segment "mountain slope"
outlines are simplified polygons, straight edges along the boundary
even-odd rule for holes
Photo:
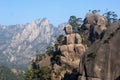
[[[22,75],[23,74],[16,74],[11,71],[11,69],[9,69],[9,68],[4,66],[0,66],[0,80],[21,80],[23,78]]]
[[[60,34],[62,34],[59,32],[62,32],[64,24],[62,26],[61,24],[59,28],[54,27],[52,24],[51,25],[48,19],[44,18],[45,19],[38,19],[30,23],[23,25],[6,26],[2,26],[1,24],[0,29],[1,27],[0,34],[0,41],[1,39],[0,46],[0,59],[2,64],[5,64],[11,67],[15,66],[17,65],[18,67],[25,66],[26,66],[31,59],[32,56],[33,58],[36,54],[36,50],[37,51],[42,54],[43,53],[47,50],[45,49],[54,42],[56,37]]]

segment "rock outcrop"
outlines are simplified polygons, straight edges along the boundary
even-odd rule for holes
[[[85,17],[84,22],[81,28],[85,31],[83,32],[86,32],[85,36],[86,34],[87,36],[87,38],[92,42],[94,42],[96,39],[101,38],[103,37],[104,31],[108,28],[106,27],[107,23],[107,19],[104,17],[100,15],[95,13],[96,14],[88,13],[86,15],[86,19]]]
[[[28,70],[36,69],[40,69],[40,68],[48,66],[49,68],[51,64],[50,58],[51,60],[51,56],[50,56],[46,54],[42,55],[43,54],[39,55],[41,54],[37,55],[36,56],[36,57],[31,60],[31,64],[28,66]]]
[[[65,40],[66,43],[62,45],[58,46],[58,50],[60,50],[61,54],[62,54],[61,59],[62,62],[71,66],[75,68],[78,68],[79,62],[82,55],[85,51],[85,47],[84,46],[81,42],[82,42],[82,40],[81,36],[77,33],[73,33],[72,30],[72,26],[70,25],[66,25],[65,29],[66,33]]]
[[[80,80],[120,80],[120,57],[119,59],[120,55],[120,41],[119,43],[120,37],[120,25],[119,23],[115,23],[113,24],[112,24],[110,28],[107,29],[105,34],[102,40],[97,41],[96,40],[93,44],[85,53],[82,57],[80,64],[80,74],[83,76],[80,76]]]
[[[61,54],[60,59],[62,65],[53,64],[55,65],[53,65],[52,80],[60,80],[64,78],[65,78],[65,74],[72,74],[72,69],[79,70],[77,69],[79,69],[79,65],[80,59],[83,54],[85,51],[85,47],[82,43],[82,39],[80,35],[77,33],[73,33],[72,28],[72,26],[68,24],[67,24],[65,28],[66,37],[65,35],[64,40],[65,43],[61,45],[58,46],[58,49],[60,53]],[[67,65],[71,69],[70,69],[66,68]],[[77,70],[75,73],[77,74]],[[56,74],[60,73],[59,74],[59,75]],[[76,78],[71,78],[74,79]],[[57,75],[57,79],[56,77]]]

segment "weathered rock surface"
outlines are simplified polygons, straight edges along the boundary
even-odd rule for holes
[[[66,43],[60,46],[59,45],[59,49],[61,53],[63,56],[61,56],[61,60],[62,62],[75,68],[78,68],[79,64],[80,58],[85,51],[85,47],[84,46],[81,42],[82,42],[82,40],[81,36],[77,33],[72,33],[72,26],[70,25],[66,25],[65,30],[67,34],[66,35],[65,39],[66,41],[65,40]]]
[[[87,13],[86,18],[84,20],[84,24],[83,22],[82,28],[83,30],[87,30],[88,33],[86,34],[90,41],[93,42],[97,39],[103,36],[100,35],[102,35],[107,28],[106,29],[107,19],[106,18],[98,14]]]
[[[102,40],[100,41],[96,41],[85,53],[83,57],[82,55],[82,59],[80,63],[80,73],[82,76],[78,79],[83,80],[120,80],[120,52],[120,25],[119,23],[115,23],[109,28],[108,28]]]
[[[66,34],[70,34],[74,31],[72,31],[72,26],[68,24],[67,24],[65,28],[65,32]]]
[[[55,64],[53,65],[52,80],[65,80],[67,79],[65,78],[71,79],[67,77],[65,76],[67,75],[71,76],[70,75],[74,74],[72,73],[72,69],[79,70],[77,69],[79,69],[79,65],[80,59],[83,54],[85,51],[85,47],[82,43],[82,39],[80,35],[77,33],[71,33],[73,32],[72,30],[72,26],[70,25],[66,25],[65,29],[66,33],[66,35],[63,40],[66,40],[64,41],[65,43],[58,46],[58,49],[61,55],[60,57],[61,65],[57,65]],[[76,70],[75,75],[77,75],[77,71]],[[73,79],[77,78],[74,76],[75,78],[71,78],[72,79]],[[57,75],[59,72],[59,76]],[[70,67],[71,69],[69,69]]]
[[[66,44],[74,44],[75,40],[75,34],[69,34],[71,35],[66,35],[66,42],[65,40]]]

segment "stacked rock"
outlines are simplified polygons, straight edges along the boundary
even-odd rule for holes
[[[78,68],[79,66],[80,58],[85,51],[85,48],[83,44],[82,45],[82,40],[81,36],[77,33],[73,33],[72,28],[72,26],[68,24],[67,24],[65,28],[65,30],[66,36],[64,37],[65,43],[62,45],[58,46],[58,48],[63,56],[61,56],[61,61],[66,64],[72,66],[74,68]]]

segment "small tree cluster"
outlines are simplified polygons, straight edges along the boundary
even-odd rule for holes
[[[108,22],[108,26],[112,23],[117,22],[118,21],[117,17],[118,17],[116,13],[112,11],[108,11],[102,15],[105,16],[107,18]]]
[[[82,21],[83,23],[82,18],[78,18],[75,16],[70,16],[68,23],[72,26],[73,32],[78,32],[80,28]]]
[[[51,69],[49,67],[45,66],[46,67],[42,67],[39,69],[34,69],[30,71],[27,71],[25,74],[25,80],[51,80]]]
[[[117,19],[118,15],[113,11],[109,11],[107,9],[105,13],[103,13],[103,16],[107,18],[108,22],[108,26],[112,23],[119,21],[118,17]],[[99,10],[89,10],[89,12],[91,12],[93,14],[99,13],[101,11]]]

